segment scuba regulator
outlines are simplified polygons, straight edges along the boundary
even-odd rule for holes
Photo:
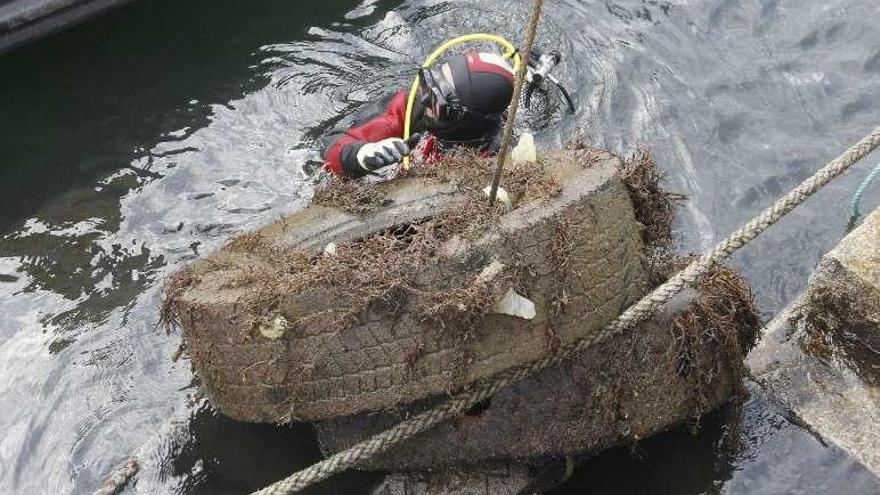
[[[531,105],[532,95],[536,92],[546,92],[550,91],[549,84],[553,84],[560,92],[566,103],[568,113],[575,113],[575,106],[568,92],[565,88],[551,73],[561,61],[561,54],[556,51],[550,51],[546,53],[542,53],[538,50],[533,48],[530,54],[527,69],[525,84],[523,90],[521,103],[524,108],[529,109]]]
[[[518,74],[523,63],[517,48],[508,40],[500,36],[482,33],[475,33],[454,38],[445,42],[432,52],[420,67],[414,79],[409,92],[404,120],[404,132],[403,139],[408,140],[412,134],[413,116],[413,110],[420,83],[432,77],[431,73],[432,65],[446,52],[453,47],[464,43],[476,41],[485,41],[493,43],[499,46],[504,50],[502,57],[513,60],[514,73]],[[548,93],[551,89],[550,83],[559,90],[566,102],[568,112],[572,113],[576,110],[569,94],[561,84],[551,73],[561,60],[561,56],[558,52],[552,51],[545,54],[533,49],[526,64],[526,73],[523,91],[523,107],[528,110],[532,102],[532,96],[537,93]],[[407,155],[403,160],[404,169],[408,169],[410,165],[410,159]],[[433,92],[434,88],[429,84],[428,89]]]

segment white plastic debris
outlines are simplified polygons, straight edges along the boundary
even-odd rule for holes
[[[337,247],[335,243],[331,242],[325,246],[323,253],[327,255],[332,256],[336,255]]]
[[[505,265],[494,259],[490,264],[485,267],[478,276],[477,279],[478,282],[488,282],[495,278],[503,269]]]
[[[271,340],[275,340],[283,336],[288,327],[288,322],[284,316],[279,315],[274,318],[270,324],[260,326],[260,333],[265,337]]]
[[[512,203],[507,192],[500,185],[497,190],[496,200],[502,203],[509,208],[512,207]],[[484,194],[489,198],[491,191],[491,184],[483,189]]]
[[[513,149],[510,156],[513,163],[533,163],[537,161],[536,150],[533,134],[527,132],[522,134],[517,144]]]
[[[504,314],[530,320],[536,316],[536,311],[534,302],[516,293],[513,289],[509,289],[503,298],[496,305],[494,309],[496,313]]]

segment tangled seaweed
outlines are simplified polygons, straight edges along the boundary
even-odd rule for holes
[[[333,256],[279,247],[257,234],[244,234],[231,239],[223,250],[242,256],[226,256],[223,267],[236,273],[225,282],[225,288],[248,288],[248,296],[241,302],[250,328],[255,329],[270,322],[284,294],[324,290],[334,293],[335,308],[320,312],[308,312],[292,324],[302,326],[318,321],[339,325],[354,325],[370,307],[393,314],[408,303],[415,314],[440,326],[464,329],[489,312],[498,297],[512,287],[522,288],[522,272],[529,269],[524,263],[491,284],[481,282],[475,273],[457,279],[452,286],[430,289],[419,283],[420,272],[415,267],[447,262],[437,248],[456,236],[466,240],[473,240],[489,232],[506,209],[500,204],[489,204],[482,191],[491,178],[492,161],[483,159],[471,152],[461,151],[448,155],[441,164],[417,163],[404,175],[429,177],[454,186],[462,195],[461,203],[448,211],[417,223],[402,225],[337,247]],[[645,239],[654,252],[669,245],[674,197],[659,186],[661,178],[647,152],[639,152],[623,162],[619,171],[636,208],[637,219],[645,226]],[[515,208],[517,204],[558,196],[562,188],[547,170],[554,165],[550,157],[533,164],[512,164],[505,170],[503,184]],[[366,215],[388,202],[379,185],[337,178],[317,187],[313,201],[317,204],[336,207],[357,214]],[[179,295],[198,281],[192,269],[184,269],[169,279],[161,313],[163,323],[172,324],[179,320],[177,305]],[[563,278],[566,254],[570,252],[565,233],[567,226],[559,225],[557,240],[548,247],[555,256]],[[578,159],[584,167],[592,166],[604,153],[579,141],[567,147],[578,150]],[[563,291],[548,295],[557,314],[563,311],[567,302]]]
[[[291,306],[287,295],[309,293],[300,312],[289,321],[294,330],[323,326],[351,327],[378,313],[382,318],[395,318],[405,313],[464,339],[510,287],[529,297],[544,297],[556,315],[564,313],[569,303],[563,290],[571,253],[571,228],[561,218],[546,252],[551,265],[557,268],[556,288],[538,296],[528,294],[530,266],[522,260],[506,259],[510,269],[488,283],[479,275],[487,260],[478,256],[447,279],[426,283],[423,271],[449,264],[454,259],[441,248],[458,237],[464,246],[496,229],[498,218],[508,210],[503,205],[488,203],[482,191],[491,176],[491,162],[466,153],[455,153],[436,166],[418,163],[405,175],[429,177],[454,186],[461,194],[455,207],[417,222],[403,224],[336,246],[332,254],[280,247],[258,234],[244,234],[229,241],[222,255],[206,261],[236,274],[223,280],[226,287],[243,294],[235,304],[244,324],[235,326],[251,334],[272,323],[279,308]],[[732,377],[738,387],[742,373],[742,355],[755,337],[732,329],[757,329],[758,319],[748,287],[730,270],[720,268],[705,278],[693,310],[679,315],[674,324],[675,347],[671,350],[681,376],[693,386],[693,416],[699,416],[709,407],[708,393],[719,388],[717,380]],[[660,187],[661,177],[648,153],[641,150],[623,161],[618,170],[632,201],[637,219],[642,225],[653,287],[660,284],[688,260],[674,260],[669,253],[675,202],[683,196],[668,193]],[[558,196],[562,189],[547,171],[554,164],[547,158],[537,164],[511,166],[505,173],[502,184],[516,208],[519,204]],[[367,216],[387,202],[380,186],[336,179],[316,189],[314,202]],[[188,267],[169,278],[161,316],[168,324],[179,320],[179,296],[199,282],[198,277],[211,269],[203,264],[197,273]],[[580,143],[573,145],[580,163],[587,168],[608,154]],[[551,350],[559,346],[550,317],[546,344]],[[413,367],[425,349],[415,347],[407,352],[406,361]],[[333,300],[333,306],[306,306],[306,302]]]
[[[691,384],[692,390],[691,414],[694,419],[693,428],[697,430],[698,424],[696,420],[710,409],[709,393],[718,389],[718,379],[729,379],[733,392],[732,406],[728,420],[730,448],[737,450],[742,409],[746,396],[743,380],[745,373],[743,358],[756,343],[761,322],[753,294],[746,281],[732,269],[724,265],[717,265],[699,281],[697,295],[688,311],[675,318],[673,332],[675,339],[675,362],[678,373]],[[695,259],[694,255],[674,258],[665,256],[663,263],[654,265],[656,273],[652,275],[656,279],[666,279],[682,269]]]
[[[458,150],[447,155],[440,164],[421,162],[415,162],[411,169],[401,171],[402,176],[433,177],[441,182],[455,184],[458,190],[467,194],[475,200],[482,200],[482,190],[490,181],[493,161],[481,158],[474,151]],[[388,199],[380,185],[373,183],[334,177],[316,188],[313,198],[313,204],[336,207],[354,214],[367,214],[386,204]],[[555,197],[561,192],[561,187],[546,171],[552,164],[546,159],[534,164],[513,164],[505,170],[503,186],[507,191],[514,204],[535,199]]]
[[[672,242],[672,226],[674,219],[676,202],[687,198],[683,195],[674,193],[664,190],[661,185],[663,174],[656,166],[654,161],[649,152],[643,149],[639,149],[630,156],[620,161],[619,173],[626,186],[635,211],[635,218],[644,226],[643,239],[646,245],[656,250],[668,250]]]
[[[334,206],[354,214],[364,214],[375,210],[385,204],[388,199],[383,190],[374,183],[342,179],[333,179],[317,187],[312,200],[314,204],[321,205]]]
[[[244,234],[231,239],[223,249],[230,253],[242,253],[241,257],[227,256],[223,268],[236,273],[225,284],[224,288],[248,288],[248,295],[242,302],[248,326],[253,330],[270,322],[284,295],[323,290],[333,292],[336,306],[324,312],[308,312],[291,323],[296,326],[305,326],[320,320],[324,324],[347,326],[357,324],[366,310],[373,309],[393,314],[407,303],[415,314],[444,328],[451,327],[465,329],[490,311],[496,301],[513,285],[514,272],[488,283],[480,280],[477,273],[459,278],[456,284],[441,288],[430,288],[419,282],[419,266],[449,261],[437,250],[444,242],[457,236],[472,241],[493,229],[499,216],[507,210],[502,204],[490,204],[482,192],[483,184],[488,184],[491,172],[490,162],[470,153],[453,153],[439,166],[419,163],[405,174],[435,178],[442,182],[454,184],[463,196],[456,208],[419,222],[395,227],[336,247],[333,255],[308,253],[301,250],[278,247],[257,233]],[[368,214],[385,203],[386,197],[379,186],[343,179],[334,179],[316,189],[314,200],[316,204],[336,207],[357,214]],[[557,196],[562,188],[546,172],[547,163],[512,166],[505,176],[504,186],[514,203]],[[162,312],[162,320],[168,324],[178,321],[177,296],[197,281],[188,270],[184,270],[169,280]]]

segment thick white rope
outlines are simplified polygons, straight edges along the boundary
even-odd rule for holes
[[[348,469],[450,418],[460,415],[477,403],[490,397],[502,389],[538,372],[563,361],[597,342],[619,333],[648,318],[685,287],[693,283],[717,262],[727,257],[763,232],[829,182],[880,146],[880,126],[865,137],[746,224],[624,312],[596,335],[562,347],[556,354],[512,369],[477,384],[471,389],[461,393],[433,409],[406,420],[391,428],[292,475],[256,493],[260,495],[276,495],[296,492]]]

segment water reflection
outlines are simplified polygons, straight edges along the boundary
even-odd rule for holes
[[[293,469],[303,468],[320,459],[316,450],[314,433],[308,425],[273,425],[243,424],[227,419],[202,402],[169,442],[156,446],[154,454],[158,468],[142,473],[138,480],[139,490],[146,492],[163,490],[193,494],[230,494],[249,493],[261,489],[268,480],[278,480],[289,475]],[[326,493],[341,494],[365,491],[379,480],[379,475],[367,473],[355,473],[348,476],[330,480],[304,493]]]
[[[851,461],[839,448],[827,445],[818,438],[806,434],[753,383],[748,383],[748,390],[751,395],[744,405],[740,420],[731,407],[725,407],[704,417],[697,425],[685,425],[627,448],[612,449],[583,464],[568,484],[553,491],[548,495],[587,493],[598,495],[617,495],[645,493],[687,495],[710,494],[756,494],[875,493],[880,487],[880,481],[864,467]]]

